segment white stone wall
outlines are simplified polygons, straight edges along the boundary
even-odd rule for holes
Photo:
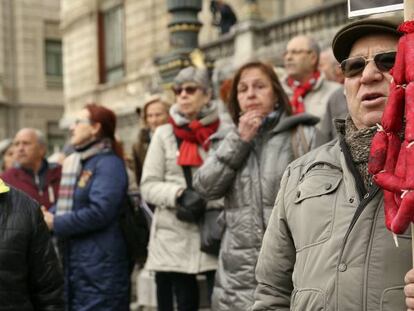
[[[45,69],[45,38],[55,39],[61,37],[59,29],[60,5],[60,0],[27,0],[23,1],[3,0],[0,3],[0,100],[5,106],[2,112],[6,119],[0,125],[0,139],[13,135],[19,128],[27,126],[34,126],[46,132],[48,122],[55,122],[60,119],[63,111],[63,87],[51,87],[47,85]]]
[[[124,34],[125,38],[124,57],[125,77],[119,81],[103,84],[99,84],[98,43],[98,26],[97,18],[99,9],[107,2],[94,0],[62,0],[62,28],[64,40],[65,100],[65,112],[61,125],[67,125],[74,112],[80,109],[88,102],[96,102],[112,108],[120,116],[133,115],[136,107],[141,105],[149,93],[160,86],[160,79],[153,61],[155,56],[165,54],[169,48],[169,39],[167,26],[169,19],[165,0],[134,0],[124,1]],[[135,139],[138,128],[138,121],[131,127],[131,118],[120,118],[118,127],[127,150]]]
[[[5,29],[5,21],[4,17],[6,16],[5,10],[4,5],[0,5],[0,103],[6,102],[5,101],[4,87],[5,69],[5,58],[4,54],[5,46],[6,41],[4,27]],[[0,133],[0,137],[1,137],[5,136]]]
[[[58,0],[45,0],[40,2],[36,0],[27,0],[25,1],[15,1],[16,37],[17,62],[16,67],[17,73],[18,101],[26,105],[52,105],[50,106],[62,105],[62,89],[47,88],[45,69],[45,60],[44,41],[46,37],[46,22],[55,24],[58,31],[60,9]],[[55,39],[59,34],[53,36]]]
[[[65,17],[63,17],[62,23],[63,39],[63,59],[64,79],[65,113],[72,113],[72,111],[76,111],[79,107],[72,105],[72,102],[83,101],[83,97],[92,96],[99,82],[98,70],[97,37],[97,14],[91,11],[79,15],[71,21],[70,25],[65,24]]]

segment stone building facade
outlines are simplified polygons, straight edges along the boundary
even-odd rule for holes
[[[64,141],[64,132],[58,127],[63,111],[63,82],[61,36],[59,22],[60,0],[1,0],[0,5],[0,139],[11,137],[22,127],[33,127],[42,130],[48,139],[50,151],[61,147]]]
[[[169,47],[167,26],[168,20],[165,0],[62,0],[61,14],[62,18],[61,28],[63,33],[65,80],[65,112],[61,122],[61,126],[67,126],[75,112],[83,107],[86,103],[95,102],[105,105],[113,109],[118,114],[118,136],[128,144],[134,139],[137,131],[137,118],[134,112],[147,95],[157,90],[161,84],[154,62],[154,56],[167,52]]]
[[[163,85],[157,66],[157,60],[170,51],[170,39],[168,27],[171,17],[168,11],[168,0],[61,0],[61,29],[63,37],[65,106],[61,126],[67,126],[74,112],[80,109],[87,102],[97,102],[112,108],[118,114],[118,137],[125,143],[127,151],[135,139],[138,128],[138,119],[134,112],[151,93],[162,89]],[[215,64],[213,77],[217,81],[234,71],[235,67],[247,59],[258,57],[278,63],[289,36],[301,32],[315,33],[324,46],[330,40],[334,31],[346,18],[346,0],[328,0],[293,1],[283,0],[227,0],[237,14],[239,22],[230,33],[220,36],[217,28],[213,26],[209,0],[200,0],[202,8],[197,17],[202,24],[199,34],[199,47]],[[182,0],[184,4],[195,0]]]

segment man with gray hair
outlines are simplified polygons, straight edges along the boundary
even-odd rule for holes
[[[325,75],[326,80],[332,81],[336,82],[342,85],[344,81],[344,77],[340,67],[340,65],[336,59],[333,53],[332,48],[328,47],[330,48],[326,48],[320,52],[318,69]]]
[[[304,35],[300,35],[292,38],[288,43],[284,56],[284,64],[287,75],[282,80],[283,87],[289,97],[293,113],[296,114],[306,112],[321,118],[325,115],[328,100],[333,92],[340,88],[340,84],[326,80],[324,75],[318,69],[320,49],[318,43],[313,39]],[[321,127],[318,123],[317,127]]]
[[[40,204],[48,209],[56,201],[61,175],[61,169],[60,165],[48,163],[45,157],[47,150],[46,140],[42,132],[36,129],[30,128],[23,128],[16,133],[13,144],[15,148],[17,166],[5,171],[1,176],[4,181],[10,185],[26,193]]]
[[[346,100],[343,87],[341,87],[334,92],[330,97],[327,103],[326,111],[324,117],[321,119],[319,128],[322,134],[329,140],[330,140],[336,137],[336,130],[334,124],[334,119],[340,118],[344,118],[348,112]],[[321,52],[320,55],[319,70],[324,73],[327,80],[338,82],[342,85],[344,82],[344,76],[341,70],[341,68],[333,53],[332,48],[327,48]]]

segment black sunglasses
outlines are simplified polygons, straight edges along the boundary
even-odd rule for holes
[[[172,89],[176,96],[180,95],[183,92],[181,91],[185,91],[187,94],[192,95],[200,88],[197,86],[187,86],[185,87],[173,87]]]
[[[375,55],[371,58],[367,58],[362,56],[353,57],[343,60],[340,65],[342,71],[345,77],[352,77],[361,74],[369,62],[373,60],[376,66],[379,70],[383,72],[389,72],[394,65],[396,56],[396,51],[391,51],[389,52],[385,52],[379,53]]]

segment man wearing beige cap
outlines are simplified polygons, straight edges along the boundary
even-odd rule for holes
[[[263,243],[256,270],[256,277],[258,282],[253,310],[406,310],[403,288],[405,275],[411,265],[411,240],[406,238],[399,239],[399,248],[395,247],[391,233],[385,227],[382,191],[372,182],[367,170],[368,155],[372,138],[376,130],[375,124],[379,123],[389,94],[388,88],[392,78],[389,72],[394,63],[397,42],[400,35],[396,29],[401,20],[365,19],[350,24],[339,30],[333,40],[333,50],[345,76],[344,85],[349,113],[345,120],[336,121],[338,138],[291,163],[285,172]]]

